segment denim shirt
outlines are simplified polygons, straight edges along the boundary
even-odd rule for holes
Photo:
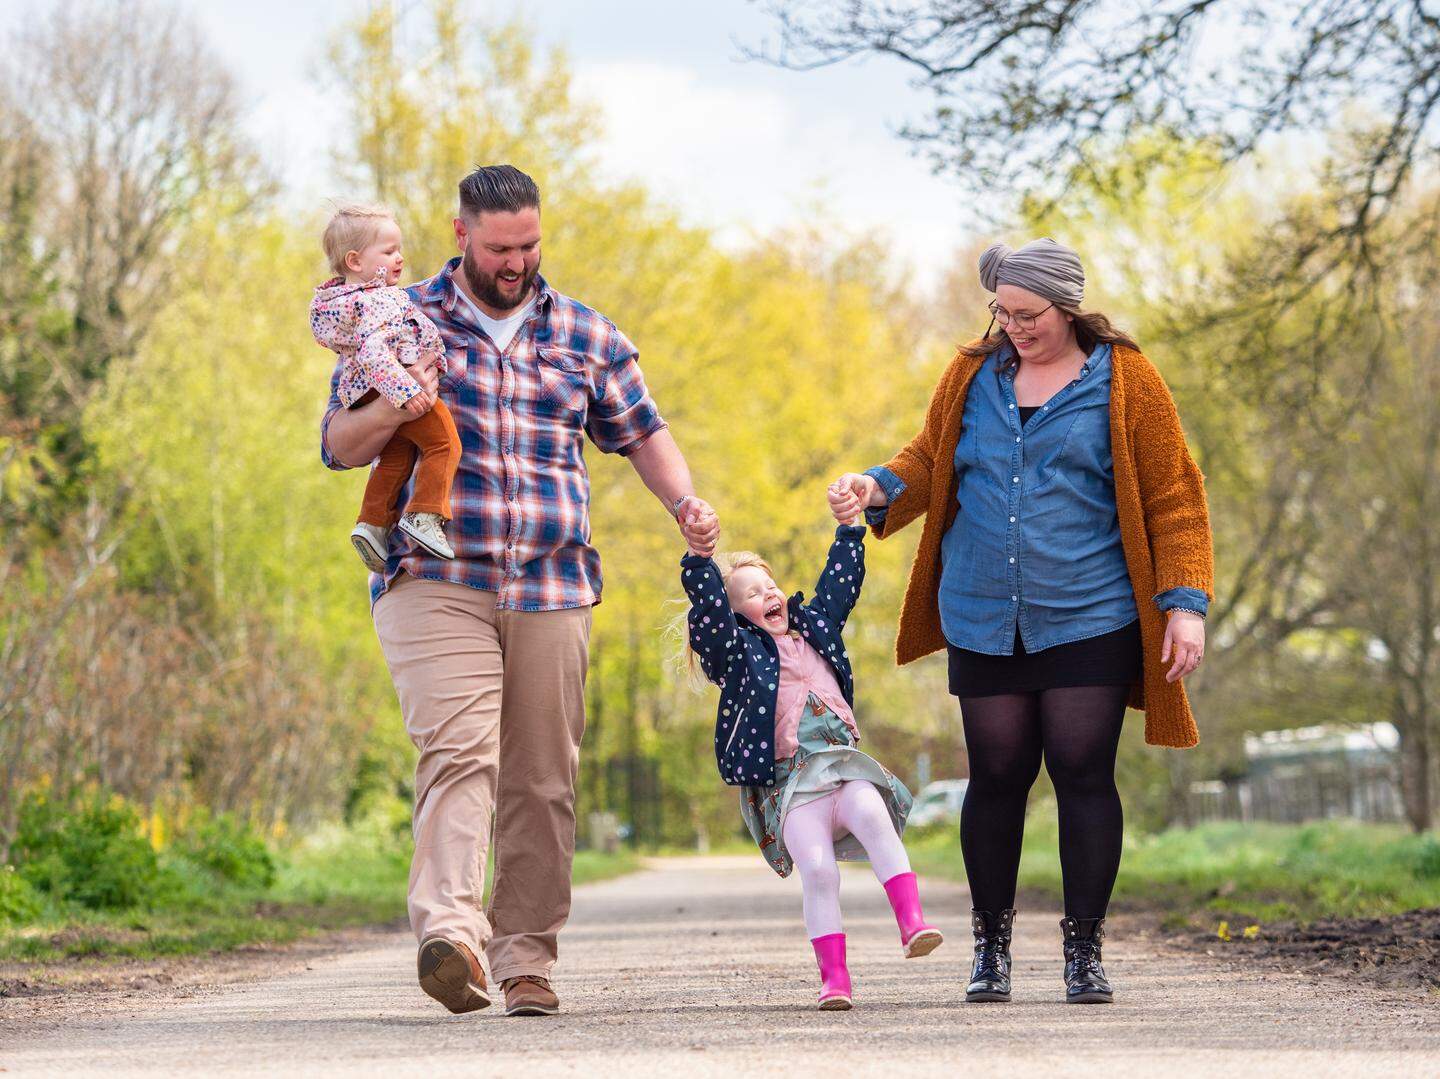
[[[1115,496],[1110,431],[1111,347],[1103,343],[1089,356],[1076,379],[1055,394],[1022,425],[1011,371],[1005,371],[1008,347],[988,357],[974,377],[966,399],[954,462],[958,511],[941,544],[942,572],[938,598],[944,637],[956,647],[993,655],[1012,655],[1017,631],[1027,653],[1108,633],[1130,624],[1139,617],[1122,545]],[[1203,591],[1179,587],[1153,597],[1162,612],[1180,606],[1205,615],[1208,601]],[[869,469],[892,501],[904,490],[903,480],[885,468]],[[872,524],[883,519],[884,509],[866,511]]]

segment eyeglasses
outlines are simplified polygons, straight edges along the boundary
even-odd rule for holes
[[[1035,313],[1012,313],[993,301],[987,306],[994,320],[1002,328],[1007,330],[1012,321],[1025,331],[1033,330],[1039,317],[1055,305],[1053,302]]]

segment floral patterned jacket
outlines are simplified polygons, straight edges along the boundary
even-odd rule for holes
[[[315,341],[338,354],[342,366],[337,391],[341,404],[351,408],[370,390],[376,390],[398,408],[420,392],[420,386],[405,368],[435,357],[439,374],[445,374],[444,345],[438,330],[401,288],[384,285],[383,270],[370,282],[347,284],[342,277],[332,278],[316,288],[310,309],[310,322]]]

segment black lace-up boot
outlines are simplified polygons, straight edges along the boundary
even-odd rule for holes
[[[972,930],[976,941],[971,980],[966,991],[966,1002],[1007,1002],[1011,996],[1011,964],[1010,947],[1015,909],[1007,909],[996,914],[988,911],[972,910]]]
[[[1104,918],[1077,919],[1065,916],[1060,923],[1064,937],[1066,1003],[1113,1003],[1113,991],[1101,964],[1101,948],[1103,940]]]

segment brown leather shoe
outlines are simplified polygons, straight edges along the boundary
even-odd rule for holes
[[[481,964],[466,945],[436,937],[425,940],[420,946],[417,963],[420,987],[425,993],[441,1003],[452,1013],[465,1013],[485,1008],[491,1004],[487,983]]]
[[[559,1012],[559,1000],[546,980],[539,977],[523,976],[505,980],[502,985],[505,994],[506,1016],[550,1016]]]

